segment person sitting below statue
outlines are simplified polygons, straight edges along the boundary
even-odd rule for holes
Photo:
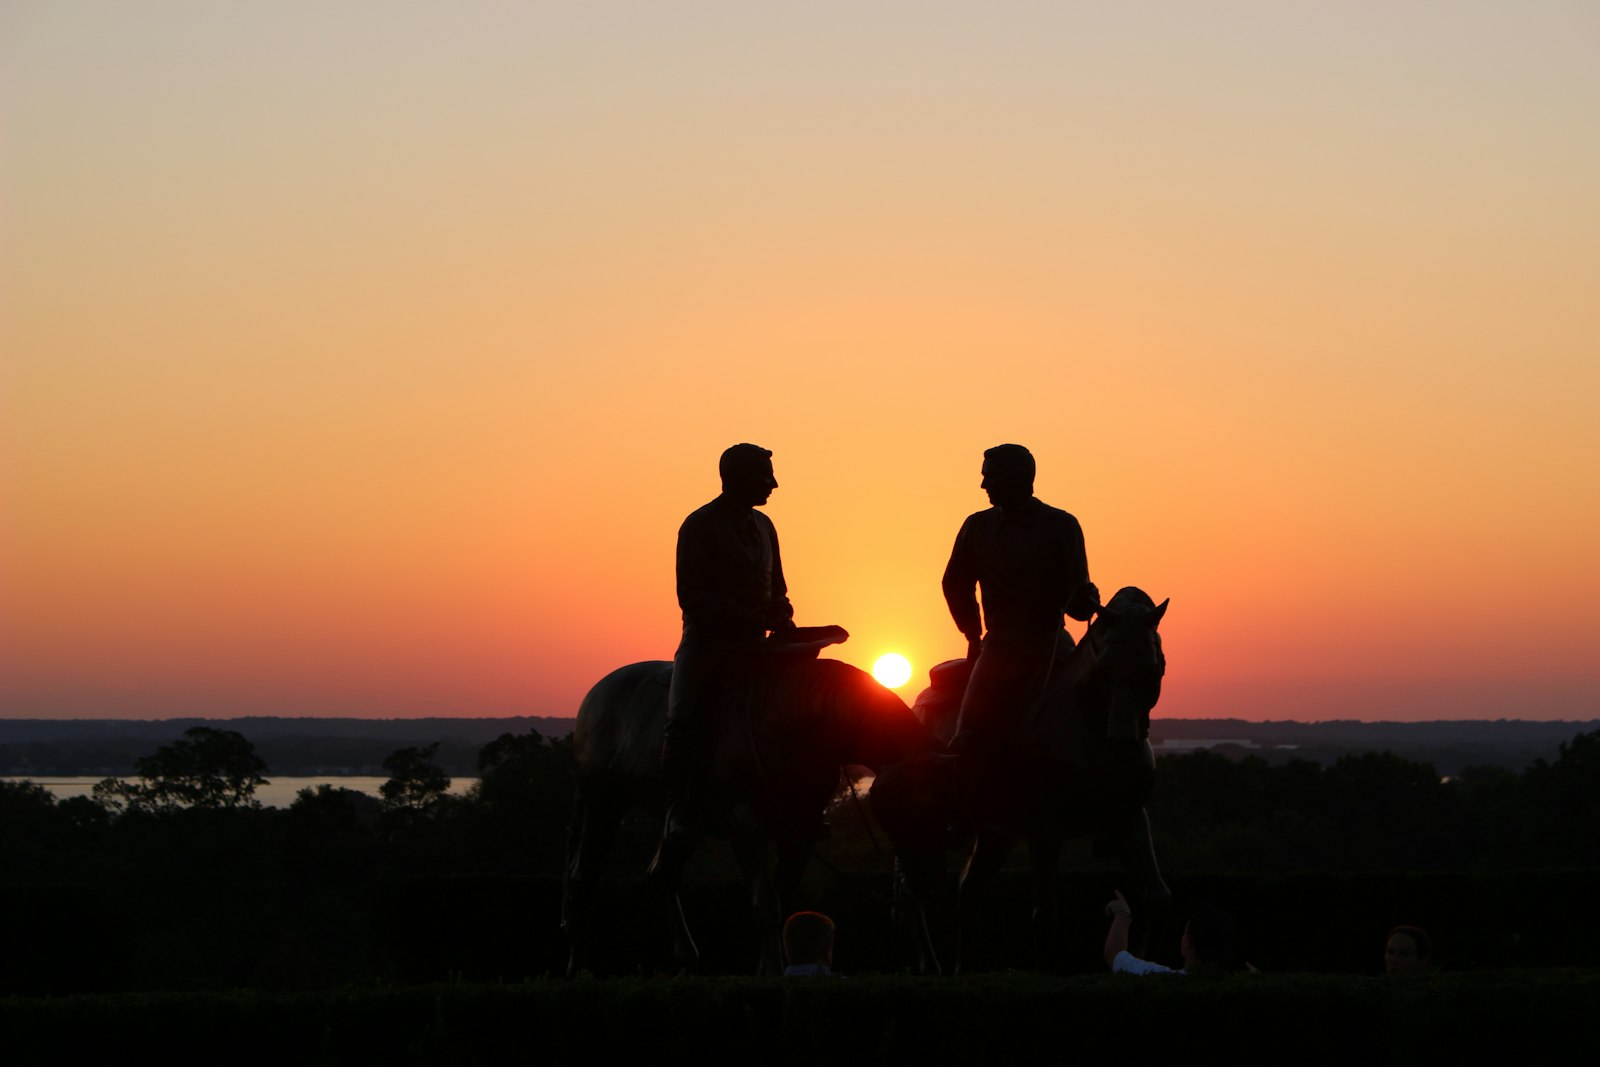
[[[1184,966],[1178,970],[1136,957],[1129,950],[1129,936],[1133,911],[1121,891],[1115,891],[1115,898],[1106,904],[1105,912],[1111,919],[1103,950],[1104,959],[1113,973],[1137,975],[1168,974],[1191,975],[1232,970],[1234,954],[1232,917],[1214,904],[1200,904],[1193,911],[1179,943]],[[1255,970],[1246,963],[1247,970]]]
[[[1072,646],[1062,622],[1063,613],[1087,622],[1100,607],[1099,591],[1090,580],[1081,525],[1071,514],[1043,503],[1033,495],[1036,467],[1033,455],[1022,445],[1002,444],[984,451],[981,485],[993,506],[968,517],[962,524],[942,580],[942,589],[953,620],[967,640],[967,659],[971,668],[950,749],[963,756],[975,753],[985,757],[1023,732],[1026,713],[1045,688],[1054,656]]]
[[[835,937],[835,924],[827,915],[813,911],[802,911],[791,915],[785,923],[782,934],[786,965],[784,977],[808,977],[831,976]]]
[[[795,630],[774,523],[755,508],[766,503],[777,484],[769,450],[746,442],[726,448],[718,463],[723,492],[683,520],[676,545],[676,590],[682,613],[682,634],[673,663],[662,757],[668,804],[663,837],[694,838],[704,832],[704,792],[719,725],[734,685],[755,666],[764,637]]]
[[[1392,976],[1411,976],[1429,973],[1433,968],[1431,937],[1422,928],[1412,925],[1399,925],[1390,930],[1385,941],[1385,974]]]

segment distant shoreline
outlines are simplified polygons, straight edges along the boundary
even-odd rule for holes
[[[321,785],[353,790],[378,799],[382,785],[388,780],[384,776],[361,775],[274,775],[264,784],[255,788],[254,797],[262,806],[272,808],[287,808],[293,804],[302,789],[314,790]],[[58,801],[74,797],[91,797],[94,785],[102,779],[93,775],[43,775],[36,777],[0,775],[0,781],[28,780],[48,790]],[[465,795],[479,779],[475,777],[453,777],[448,793],[458,796]]]

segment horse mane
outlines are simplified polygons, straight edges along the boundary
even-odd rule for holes
[[[839,660],[818,659],[783,665],[770,680],[769,729],[762,731],[781,743],[807,741],[833,749],[840,763],[858,763],[878,769],[876,765],[933,745],[903,699],[877,682],[866,671]]]

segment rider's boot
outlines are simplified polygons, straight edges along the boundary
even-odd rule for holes
[[[664,861],[663,852],[674,846],[691,848],[706,834],[703,813],[703,781],[707,769],[697,730],[683,728],[683,724],[669,724],[662,755],[662,770],[666,786],[667,804],[661,841],[649,869],[654,874]]]

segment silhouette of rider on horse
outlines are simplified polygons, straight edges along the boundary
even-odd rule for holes
[[[993,506],[968,517],[960,529],[942,581],[943,592],[956,625],[968,640],[967,663],[970,672],[950,748],[965,765],[989,766],[1004,747],[1019,740],[1027,725],[1025,717],[1047,684],[1053,658],[1072,649],[1072,639],[1063,629],[1062,614],[1086,622],[1101,608],[1098,590],[1089,579],[1082,528],[1071,514],[1043,503],[1032,494],[1036,468],[1033,456],[1024,446],[1003,443],[984,452],[981,484]],[[974,587],[982,591],[982,614]]]
[[[682,611],[682,635],[673,663],[662,756],[668,806],[662,839],[691,841],[706,833],[713,810],[711,761],[719,735],[756,674],[768,667],[774,651],[814,656],[817,649],[848,637],[842,627],[795,627],[774,524],[755,508],[766,503],[777,484],[769,450],[743,442],[724,450],[719,461],[722,494],[687,516],[679,530],[676,553],[677,594]]]

